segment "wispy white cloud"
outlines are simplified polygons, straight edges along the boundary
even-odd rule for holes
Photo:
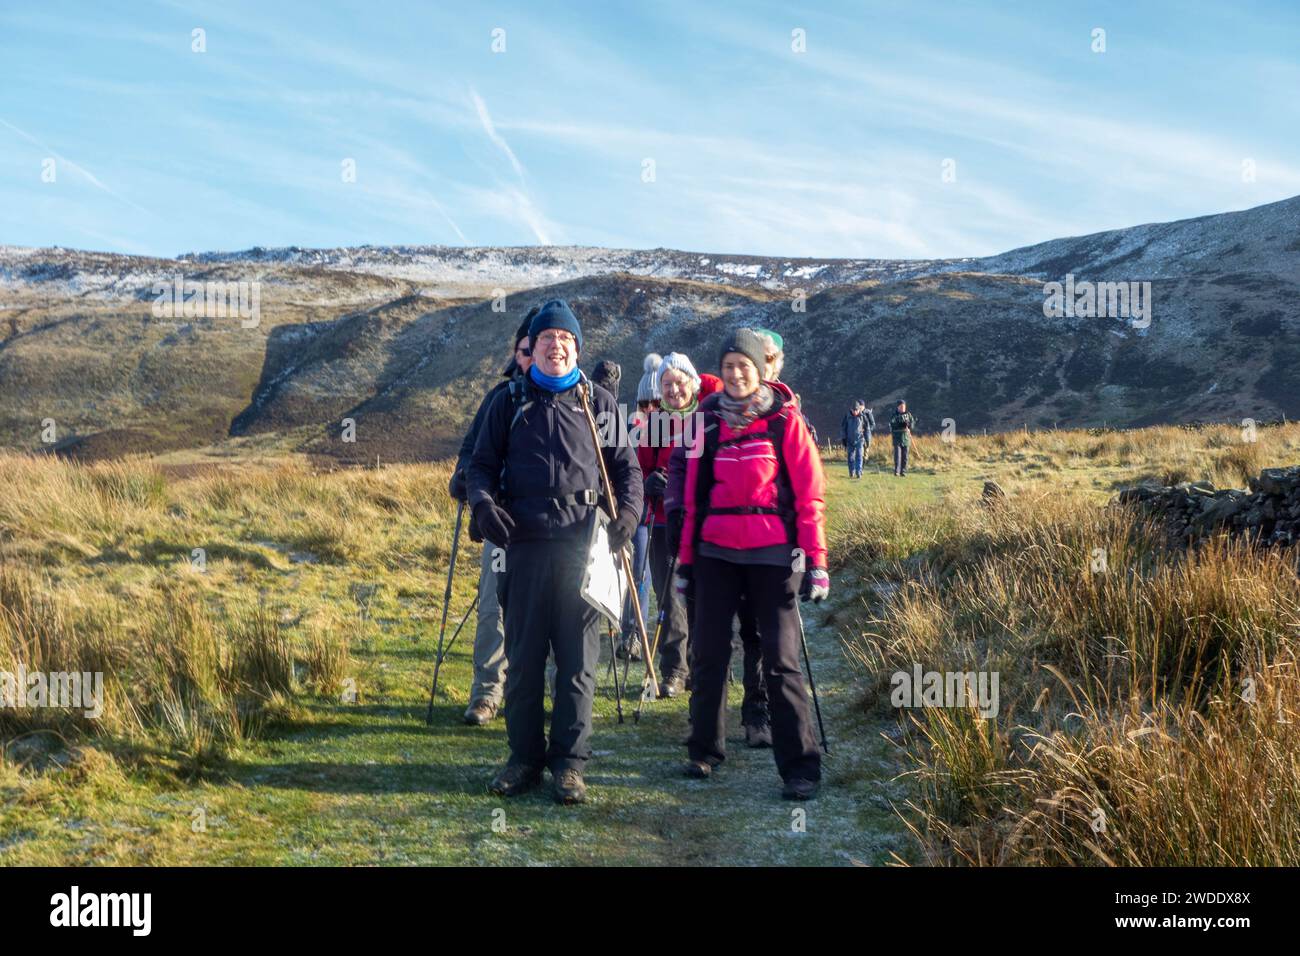
[[[40,148],[47,156],[55,159],[59,166],[65,167],[73,171],[94,187],[136,210],[147,215],[153,215],[150,211],[124,196],[104,183],[86,168],[54,150],[36,137],[0,117],[0,125]]]
[[[492,144],[506,156],[519,182],[518,186],[499,183],[493,191],[471,191],[478,199],[482,207],[512,218],[526,226],[542,245],[552,245],[556,231],[546,218],[528,186],[524,167],[507,141],[498,131],[486,103],[472,86],[469,90],[470,98],[484,133]]]
[[[524,171],[517,157],[507,142],[497,131],[487,107],[483,100],[472,87],[469,92],[479,120],[489,140],[503,152],[510,162],[516,174],[522,180],[524,176]]]

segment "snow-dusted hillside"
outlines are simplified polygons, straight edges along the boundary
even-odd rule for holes
[[[683,350],[709,368],[723,328],[744,324],[774,328],[787,338],[787,379],[802,391],[813,422],[833,435],[844,405],[859,396],[878,406],[904,394],[928,428],[951,416],[964,428],[1168,422],[1300,414],[1300,197],[1256,209],[1056,240],[982,259],[938,260],[805,259],[675,251],[555,247],[475,248],[411,246],[206,252],[165,259],[63,249],[0,248],[0,446],[44,448],[42,421],[57,423],[59,448],[90,457],[224,442],[232,434],[284,440],[313,453],[361,459],[425,458],[451,449],[503,359],[503,347],[523,310],[547,297],[567,297],[585,324],[585,366],[610,357],[634,383],[645,350]],[[1149,328],[1085,314],[1051,319],[1044,314],[1044,283],[1069,274],[1097,283],[1151,283]],[[178,279],[260,283],[260,318],[249,327],[230,317],[161,317],[151,309],[154,285]],[[340,445],[336,425],[343,416],[358,422],[356,443]]]

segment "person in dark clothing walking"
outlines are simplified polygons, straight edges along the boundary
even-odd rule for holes
[[[507,663],[505,654],[503,617],[497,598],[497,576],[492,563],[493,546],[484,542],[480,562],[477,620],[473,648],[474,679],[464,720],[469,725],[484,726],[496,716],[502,701]],[[486,413],[497,394],[507,389],[527,373],[532,361],[528,328],[538,309],[533,306],[516,332],[513,354],[502,373],[503,380],[495,385],[482,400],[460,448],[449,490],[454,499],[468,503],[466,470]],[[475,542],[483,541],[471,518],[470,538]]]
[[[679,555],[678,588],[695,598],[694,668],[687,776],[707,778],[725,758],[726,688],[734,616],[743,600],[749,602],[757,623],[772,719],[772,746],[786,799],[808,799],[816,794],[820,777],[820,755],[810,724],[807,691],[800,663],[801,627],[798,615],[799,595],[807,567],[811,600],[823,601],[829,593],[824,525],[824,481],[819,457],[796,406],[762,377],[765,351],[763,338],[752,329],[735,330],[723,344],[719,361],[724,389],[695,438],[687,463],[684,518]]]
[[[896,411],[890,421],[890,426],[894,457],[894,475],[901,477],[906,475],[912,432],[915,425],[915,419],[907,410],[906,401],[900,400],[896,404]]]
[[[851,478],[860,478],[866,450],[869,447],[871,432],[875,425],[873,416],[863,400],[859,399],[845,416],[842,422],[842,433],[847,452],[849,474]]]
[[[622,433],[597,449],[578,389],[589,389],[591,409],[598,420],[620,421],[614,398],[601,387],[592,387],[577,367],[583,337],[577,318],[564,300],[545,302],[529,326],[533,363],[521,394],[499,393],[487,411],[468,469],[469,499],[479,530],[488,541],[505,549],[505,570],[498,583],[504,614],[507,669],[504,708],[510,757],[490,785],[491,792],[510,797],[539,785],[543,766],[551,769],[555,799],[562,803],[581,803],[587,795],[582,773],[590,754],[592,701],[599,650],[598,612],[580,594],[592,521],[604,498],[598,454],[604,459],[616,499],[607,535],[615,554],[626,547],[636,528],[643,506],[642,477],[632,448]],[[544,675],[548,650],[555,655],[556,675],[549,744],[544,726]]]

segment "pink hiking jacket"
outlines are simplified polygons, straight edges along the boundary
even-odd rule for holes
[[[789,543],[803,549],[808,569],[828,566],[824,529],[824,480],[819,453],[786,385],[769,381],[777,396],[771,411],[739,432],[732,429],[719,417],[709,414],[709,424],[716,423],[719,441],[744,440],[719,447],[713,465],[713,484],[709,494],[709,508],[777,507],[779,461],[767,427],[779,416],[785,417],[782,452],[793,495],[796,541],[790,542],[785,518],[777,514],[700,514],[696,502],[700,465],[703,458],[704,428],[697,431],[691,454],[686,456],[685,516],[678,562],[684,565],[693,564],[695,528],[702,517],[701,540],[732,549],[760,548]]]

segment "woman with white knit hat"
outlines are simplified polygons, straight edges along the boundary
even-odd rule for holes
[[[663,619],[659,640],[660,694],[673,698],[685,690],[689,671],[688,635],[689,621],[685,599],[673,587],[671,573],[674,550],[669,543],[665,502],[669,465],[674,449],[682,443],[688,418],[697,410],[701,379],[688,356],[674,351],[664,357],[658,367],[656,385],[660,399],[647,448],[638,448],[638,461],[643,470],[645,495],[654,517],[649,549],[653,587],[660,602]]]
[[[648,434],[652,416],[657,410],[659,397],[659,370],[662,359],[660,355],[652,352],[646,355],[643,364],[644,373],[637,386],[637,411],[632,415],[629,423],[631,436]],[[655,522],[655,504],[646,498],[642,519],[633,538],[633,575],[643,619],[648,621],[650,580],[648,556],[649,534]],[[640,646],[629,600],[624,610],[622,655],[632,659],[640,658]],[[643,469],[643,477],[649,475],[644,470],[644,441],[638,441],[636,450]],[[659,523],[662,524],[662,504],[659,508]]]

